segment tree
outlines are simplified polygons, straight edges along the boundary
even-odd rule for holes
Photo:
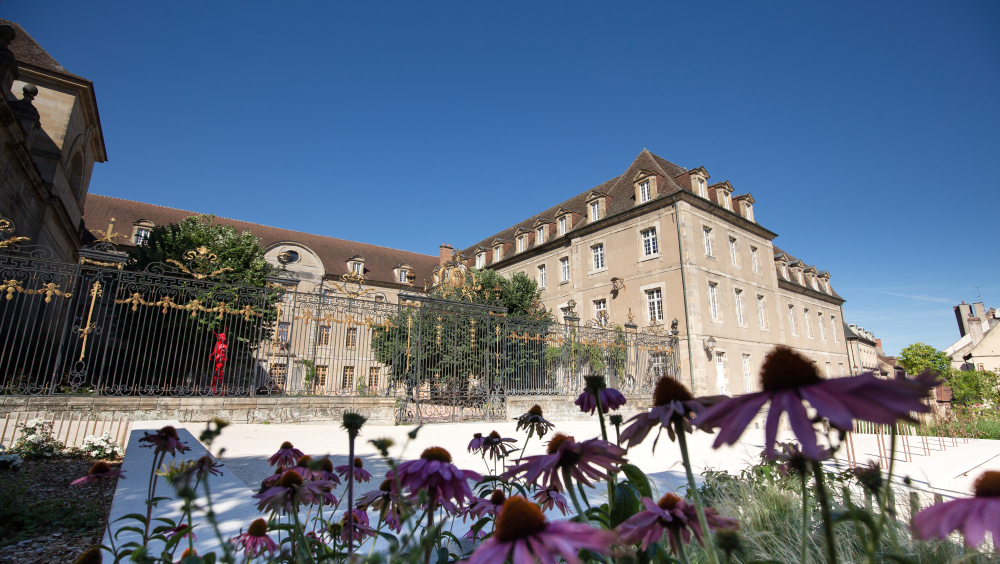
[[[971,371],[955,371],[947,381],[953,392],[953,402],[957,405],[970,405],[988,403],[996,406],[1000,392],[1000,374],[990,371]]]
[[[897,358],[900,364],[908,374],[916,375],[928,369],[943,377],[947,377],[951,371],[951,360],[946,354],[925,343],[920,342],[904,347]]]

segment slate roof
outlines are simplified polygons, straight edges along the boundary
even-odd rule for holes
[[[461,251],[466,257],[473,257],[478,247],[490,248],[496,239],[513,242],[515,233],[521,228],[532,232],[534,224],[540,219],[554,222],[557,214],[562,208],[585,216],[577,226],[586,224],[586,201],[593,192],[600,192],[613,198],[599,221],[603,221],[616,215],[634,209],[635,196],[633,179],[639,171],[648,171],[657,174],[660,178],[656,197],[652,200],[665,198],[681,190],[691,191],[690,183],[687,177],[688,170],[664,159],[644,149],[624,173],[526,219],[500,232],[485,238]],[[489,252],[487,264],[491,264],[492,257]],[[533,241],[528,249],[537,244]]]
[[[9,47],[19,64],[27,64],[60,74],[90,82],[85,78],[70,72],[61,65],[24,30],[18,23],[0,18],[0,25],[9,25],[14,28],[16,35]]]
[[[803,268],[808,268],[809,265],[776,246],[772,244],[773,248],[774,256],[785,255],[786,258],[790,265],[792,265],[797,262],[801,264]],[[796,277],[792,276],[787,280],[781,277],[779,272],[779,279],[787,283],[814,291],[811,287],[812,286],[800,285]],[[844,300],[833,288],[831,283],[830,288],[830,295],[839,299]],[[824,273],[829,274],[827,271],[821,271],[816,274]],[[826,292],[822,290],[818,290],[819,293],[826,294]]]
[[[323,263],[328,274],[339,275],[347,272],[347,260],[356,255],[361,255],[365,260],[365,275],[370,281],[398,284],[393,270],[404,262],[413,268],[416,279],[413,285],[422,287],[422,280],[433,280],[432,269],[439,265],[439,257],[319,235],[305,233],[216,216],[216,223],[229,225],[241,232],[248,231],[260,239],[262,246],[266,248],[276,243],[291,242],[302,244],[315,252]],[[116,231],[122,235],[115,243],[131,245],[132,224],[140,220],[147,220],[158,226],[175,223],[185,218],[202,214],[195,212],[90,193],[87,196],[84,220],[88,229],[105,229],[113,216],[116,220]]]

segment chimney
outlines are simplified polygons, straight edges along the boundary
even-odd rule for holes
[[[446,243],[442,243],[439,248],[440,253],[439,256],[439,266],[443,267],[448,262],[452,260],[454,254],[454,250],[451,246]]]
[[[876,349],[877,353],[883,355],[884,357],[884,351],[883,351],[881,339],[875,339],[876,345]]]
[[[968,319],[973,313],[972,307],[963,300],[961,304],[953,307],[959,327],[960,337],[964,337],[969,331]]]
[[[975,316],[975,315],[971,313],[968,319],[969,333],[971,334],[972,342],[972,346],[974,347],[982,341],[983,335],[982,320]]]

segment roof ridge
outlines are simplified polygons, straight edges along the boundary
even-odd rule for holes
[[[306,232],[269,225],[217,215],[156,204],[112,196],[108,196],[90,192],[89,195],[135,203],[143,205],[149,205],[197,215],[210,215],[216,218],[232,221],[299,234],[324,238],[350,243],[355,243],[384,249],[393,251],[409,253],[434,258],[439,258],[434,255],[427,254],[370,243],[350,240],[319,234]]]

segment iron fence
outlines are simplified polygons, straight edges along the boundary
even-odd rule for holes
[[[308,293],[281,286],[255,287],[229,283],[209,249],[192,249],[184,262],[155,263],[138,273],[122,268],[123,255],[108,243],[87,250],[81,265],[58,262],[45,250],[10,237],[0,243],[0,394],[135,396],[379,396],[396,398],[398,420],[489,419],[502,416],[505,397],[516,395],[576,395],[582,391],[584,376],[600,373],[625,394],[650,394],[660,375],[679,377],[675,335],[661,327],[607,327],[597,323],[551,323],[508,317],[503,309],[401,294],[396,304],[370,289],[351,291],[340,284],[322,284]],[[344,276],[360,288],[363,281]]]

